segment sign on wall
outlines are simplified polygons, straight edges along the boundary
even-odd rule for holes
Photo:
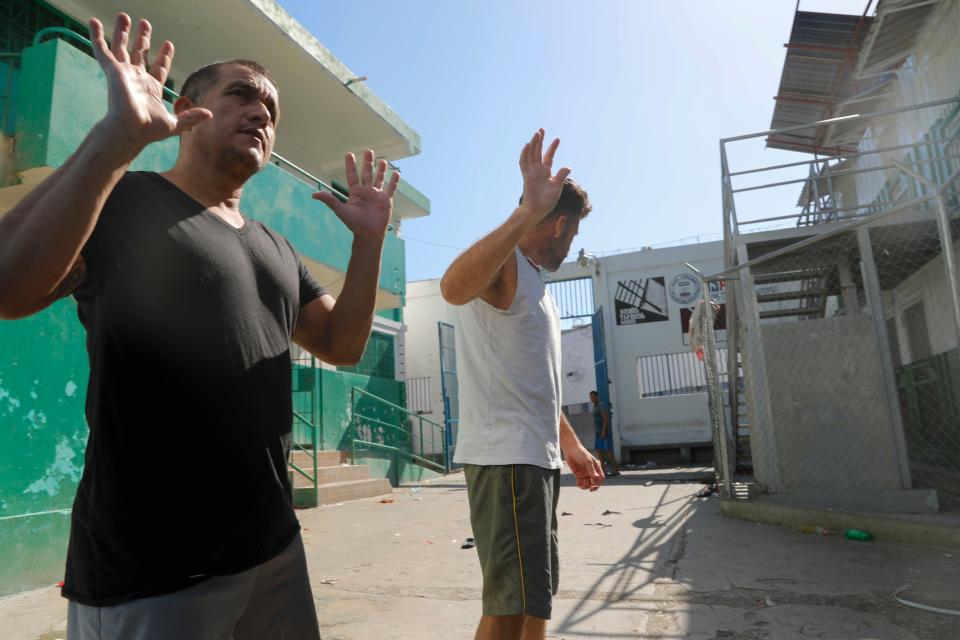
[[[667,305],[667,293],[664,276],[623,281],[619,281],[614,299],[616,316],[617,325],[632,325],[665,321],[669,319],[669,313]]]
[[[699,299],[701,292],[701,283],[697,278],[689,274],[678,274],[671,279],[669,286],[669,293],[672,300],[683,306],[688,306],[692,305]]]
[[[708,283],[708,289],[711,302],[722,304],[726,302],[725,281],[712,281]]]

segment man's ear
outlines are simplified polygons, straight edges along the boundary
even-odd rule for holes
[[[553,228],[553,238],[560,238],[565,232],[568,216],[565,214],[561,214],[555,218]]]
[[[179,114],[181,112],[196,106],[189,97],[181,96],[174,102],[173,108],[175,114]]]

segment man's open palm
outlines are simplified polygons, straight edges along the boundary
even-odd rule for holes
[[[104,37],[103,25],[96,19],[91,19],[89,25],[94,54],[106,76],[108,87],[108,120],[127,129],[143,146],[183,132],[213,116],[209,110],[200,108],[187,109],[176,115],[169,112],[163,100],[163,89],[174,55],[174,45],[168,41],[163,43],[152,65],[147,69],[152,27],[148,21],[140,19],[132,48],[128,52],[131,18],[121,12],[117,17],[113,39],[109,48]]]
[[[543,152],[544,130],[540,128],[522,150],[519,162],[524,183],[523,190],[523,205],[541,219],[553,210],[559,200],[564,182],[572,170],[568,167],[564,167],[552,174],[552,165],[560,140],[555,138],[545,153]]]
[[[387,165],[386,160],[379,160],[376,175],[373,174],[374,152],[368,149],[364,152],[359,177],[357,170],[356,160],[353,154],[346,154],[345,167],[349,190],[349,196],[346,202],[342,202],[330,192],[316,192],[313,197],[327,205],[350,230],[355,236],[380,237],[385,233],[392,214],[392,199],[400,179],[399,172],[394,170],[388,183],[384,187]]]

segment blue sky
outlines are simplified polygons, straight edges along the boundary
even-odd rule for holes
[[[432,200],[432,216],[404,223],[408,281],[440,276],[457,252],[500,223],[514,208],[522,186],[517,161],[521,147],[538,127],[561,139],[556,166],[568,165],[590,195],[594,208],[573,243],[571,259],[581,246],[594,253],[664,244],[683,238],[721,233],[718,138],[769,128],[796,0],[655,1],[651,0],[507,0],[467,1],[417,0],[388,4],[348,1],[281,0],[282,5],[387,103],[422,136],[422,154],[397,162],[407,180]],[[735,149],[731,161],[741,168],[803,159],[801,155],[763,149],[762,144],[744,144]],[[754,217],[788,213],[800,189],[794,188],[757,200]],[[801,0],[801,9],[861,14],[865,0]]]

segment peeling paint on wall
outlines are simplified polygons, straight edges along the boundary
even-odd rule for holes
[[[37,411],[32,409],[23,417],[23,421],[28,423],[32,429],[42,429],[47,423],[47,419],[46,414],[42,411]]]
[[[16,398],[14,398],[8,390],[3,387],[3,380],[0,378],[0,405],[5,404],[4,414],[13,414],[20,406],[20,401]]]
[[[77,389],[77,385],[73,380],[69,380],[66,384],[65,391],[66,396],[71,397],[75,395]]]
[[[83,442],[79,442],[75,434],[72,440],[62,436],[56,446],[54,462],[46,470],[44,476],[36,480],[23,491],[24,494],[33,493],[44,493],[52,497],[59,493],[61,483],[66,482],[72,491],[79,480],[83,467],[73,462],[78,456],[70,444],[83,446]]]

